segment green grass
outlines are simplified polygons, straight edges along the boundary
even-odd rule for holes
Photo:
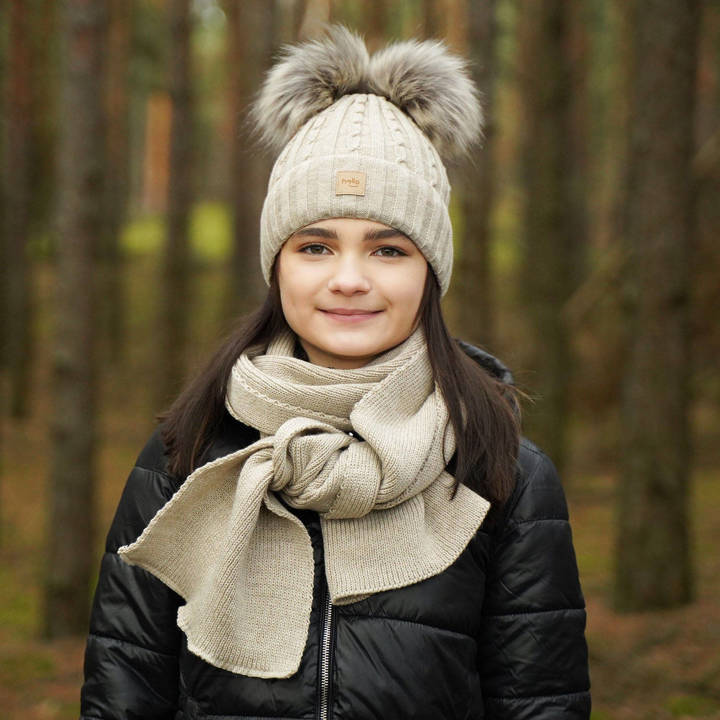
[[[6,656],[0,657],[0,675],[4,684],[16,686],[22,686],[46,680],[52,677],[56,670],[55,662],[43,651],[35,651],[24,649],[21,653],[15,652]]]
[[[718,700],[703,696],[693,695],[678,695],[670,698],[668,702],[668,709],[671,713],[673,717],[696,717],[703,718],[712,717],[717,717],[720,712],[720,703]]]
[[[35,593],[29,592],[24,577],[20,578],[21,573],[10,563],[4,557],[0,568],[0,585],[3,589],[3,598],[0,604],[0,627],[11,629],[14,636],[24,638],[30,638],[36,630],[38,611]]]

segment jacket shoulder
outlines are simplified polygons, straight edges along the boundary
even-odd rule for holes
[[[491,554],[493,561],[492,575],[502,579],[486,597],[485,610],[493,614],[522,613],[548,609],[571,611],[584,618],[584,600],[580,586],[565,493],[554,465],[547,455],[523,437],[520,445],[516,487],[504,510],[504,520],[494,536]]]
[[[162,430],[159,426],[153,433],[141,451],[127,479],[106,542],[106,552],[114,552],[122,545],[134,542],[153,516],[172,496],[180,486],[182,479],[172,476],[167,470],[167,458],[165,446],[162,439]]]
[[[143,468],[149,471],[154,471],[167,474],[168,457],[166,453],[166,448],[162,438],[162,426],[160,425],[154,431],[140,452],[135,463],[136,467]]]
[[[516,485],[505,509],[505,519],[520,522],[542,519],[568,520],[568,509],[565,494],[555,466],[550,458],[528,439],[523,437],[520,442],[516,468]]]

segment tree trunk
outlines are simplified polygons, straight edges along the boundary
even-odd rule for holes
[[[363,21],[363,25],[364,35],[368,49],[371,53],[379,49],[382,45],[388,31],[387,22],[387,15],[388,9],[385,0],[369,0],[364,4]]]
[[[720,385],[717,381],[717,359],[720,354],[720,326],[717,321],[717,309],[720,305],[720,243],[720,204],[716,201],[720,194],[720,4],[705,3],[701,23],[701,40],[699,44],[698,77],[697,137],[698,149],[694,157],[693,170],[697,184],[697,234],[693,251],[691,294],[692,319],[691,324],[694,386],[703,389],[701,404],[709,408],[720,409]]]
[[[324,27],[332,21],[333,9],[333,0],[305,0],[303,18],[298,33],[298,37],[303,40],[321,35]],[[247,5],[256,5],[253,3],[244,3],[243,9],[253,10]],[[271,10],[275,3],[266,3],[271,6],[265,9]],[[256,43],[262,38],[255,38]]]
[[[32,55],[30,51],[30,9],[23,0],[12,0],[7,10],[9,17],[7,81],[5,99],[6,132],[4,139],[3,185],[5,204],[4,213],[2,286],[3,328],[3,363],[6,367],[9,381],[9,411],[14,418],[24,417],[27,413],[33,321],[32,284],[31,264],[28,255],[28,245],[32,197],[30,184],[32,131],[31,112],[31,99]]]
[[[57,270],[56,327],[53,359],[54,399],[52,430],[53,447],[49,494],[50,504],[45,592],[44,627],[47,636],[86,633],[89,592],[95,561],[94,528],[94,504],[96,425],[93,308],[93,245],[103,232],[103,159],[105,139],[102,78],[106,15],[104,3],[96,0],[67,0],[64,5],[63,27],[65,67],[61,105]]]
[[[570,127],[570,72],[567,55],[567,8],[561,0],[525,0],[522,13],[521,51],[523,55],[522,89],[525,131],[523,154],[523,174],[526,196],[525,203],[523,265],[521,276],[525,312],[531,322],[528,339],[529,365],[536,380],[529,383],[531,393],[537,397],[537,402],[527,409],[525,417],[528,435],[548,453],[562,472],[566,451],[568,389],[572,366],[569,335],[563,312],[566,302],[575,286],[574,258],[577,240],[571,233],[572,222],[569,147]]]
[[[167,211],[170,134],[172,112],[169,94],[164,90],[155,90],[147,97],[145,111],[145,129],[142,180],[142,206],[145,211],[151,213],[163,213]]]
[[[611,95],[613,99],[612,111],[609,115],[611,122],[609,129],[608,147],[613,150],[608,169],[612,191],[608,204],[610,210],[608,226],[612,238],[622,238],[626,235],[627,223],[624,214],[627,208],[625,201],[625,190],[629,185],[629,107],[631,92],[630,85],[632,73],[631,47],[632,43],[632,5],[624,0],[613,0],[609,11],[617,27],[615,43],[616,52],[619,56],[617,63],[618,71],[613,79],[612,91]]]
[[[123,360],[125,327],[124,256],[121,246],[121,238],[129,200],[130,159],[129,138],[129,66],[133,0],[110,0],[110,13],[106,108],[108,114],[106,212],[106,228],[100,255],[100,268],[103,278],[103,290],[100,308],[101,314],[100,325],[106,348],[105,356],[110,363],[118,363]]]
[[[278,45],[296,42],[305,14],[305,0],[283,0],[276,4],[274,11],[275,41]],[[233,3],[229,0],[225,0],[225,11],[228,18],[228,26],[237,20],[231,20],[237,13],[236,3]],[[231,59],[233,51],[228,41],[228,58]],[[229,26],[228,31],[232,32]]]
[[[478,12],[487,12],[487,8],[477,6],[491,5],[495,2],[476,3],[465,0],[442,0],[440,10],[443,16],[443,39],[454,52],[466,57],[468,50],[468,33],[469,15]]]
[[[444,26],[441,16],[439,4],[439,0],[422,0],[421,6],[422,22],[422,35],[426,38],[438,38],[442,37]]]
[[[588,205],[589,171],[588,162],[590,109],[587,82],[589,50],[590,44],[589,37],[590,13],[584,3],[566,3],[565,7],[567,27],[567,35],[564,50],[564,59],[568,85],[568,119],[569,133],[566,143],[568,170],[568,249],[571,254],[571,264],[568,290],[570,295],[582,284],[588,272],[588,251],[590,239],[588,235]]]
[[[625,192],[626,244],[627,261],[624,289],[624,305],[628,337],[622,408],[623,465],[618,488],[618,531],[616,554],[615,605],[624,611],[678,606],[691,600],[693,588],[689,540],[689,499],[690,457],[688,417],[690,360],[688,326],[689,260],[694,221],[694,186],[691,171],[696,80],[696,60],[699,10],[697,0],[679,3],[668,0],[636,0],[632,22],[632,44],[629,182]]]
[[[490,267],[490,216],[494,199],[494,156],[495,122],[494,106],[496,73],[495,44],[497,29],[495,16],[496,4],[494,0],[482,3],[471,3],[468,8],[468,53],[471,60],[474,78],[481,92],[485,123],[483,147],[469,158],[458,189],[463,210],[464,230],[459,242],[461,249],[458,260],[456,289],[459,326],[463,339],[493,347],[493,315],[494,297]]]
[[[192,180],[193,118],[191,91],[191,33],[190,0],[169,0],[169,24],[171,36],[170,75],[170,90],[172,106],[170,137],[170,158],[167,209],[167,235],[165,252],[162,312],[160,333],[162,340],[161,356],[163,360],[158,401],[160,408],[170,401],[179,390],[184,379],[189,321],[192,308],[190,273],[191,257],[189,225],[193,196]]]
[[[5,469],[3,464],[5,441],[5,418],[7,411],[7,400],[8,392],[6,372],[6,365],[7,361],[6,350],[7,332],[9,319],[7,287],[8,279],[8,256],[9,250],[7,241],[6,212],[7,201],[4,186],[5,179],[3,174],[0,178],[3,190],[0,194],[0,548],[3,544],[4,536],[4,506],[2,500],[4,493],[2,482],[5,476]],[[10,54],[7,48],[9,38],[0,36],[0,56],[2,60],[0,64],[0,117],[6,117],[5,113],[7,102],[5,88]],[[0,2],[0,27],[6,27],[8,23],[8,16],[5,3]],[[0,157],[5,157],[7,139],[4,134],[0,134]]]
[[[31,238],[47,234],[57,207],[57,124],[58,82],[56,69],[59,50],[57,46],[59,37],[58,26],[59,4],[54,0],[32,0],[25,4],[32,10],[31,21],[32,58],[31,97],[31,140],[32,144],[30,185],[32,189],[31,198],[30,231]]]
[[[260,271],[259,248],[260,216],[269,178],[270,162],[254,143],[246,120],[248,107],[253,94],[257,89],[270,59],[274,26],[273,3],[235,3],[231,1],[226,4],[228,19],[229,106],[234,122],[231,165],[232,250],[224,307],[225,323],[259,303],[263,293],[263,283]]]

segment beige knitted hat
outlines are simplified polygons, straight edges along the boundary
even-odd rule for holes
[[[262,139],[276,151],[281,150],[272,171],[261,217],[261,260],[263,275],[269,284],[274,258],[292,232],[317,220],[338,217],[364,218],[378,221],[404,232],[414,241],[434,271],[443,294],[448,290],[453,260],[452,228],[448,211],[450,188],[442,157],[448,158],[466,153],[480,136],[482,117],[477,90],[468,75],[465,61],[436,41],[394,43],[370,57],[361,38],[341,26],[332,26],[326,38],[286,48],[279,62],[270,70],[251,113]]]

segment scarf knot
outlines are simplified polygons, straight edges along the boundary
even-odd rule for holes
[[[370,447],[348,434],[328,424],[304,418],[293,418],[284,422],[275,433],[273,445],[267,449],[265,457],[271,466],[270,490],[280,494],[293,507],[315,510],[327,518],[340,517],[362,517],[372,510],[378,493],[377,485],[368,479],[380,476],[379,460]]]

